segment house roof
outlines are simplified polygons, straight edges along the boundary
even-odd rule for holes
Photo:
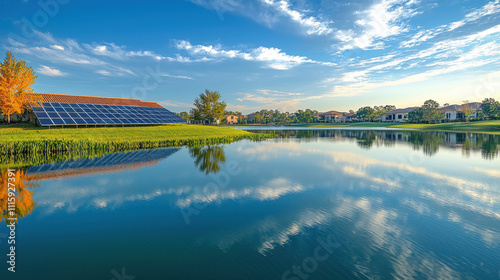
[[[462,111],[462,105],[458,105],[454,104],[456,105],[451,105],[441,108],[441,110],[446,111]],[[473,103],[468,103],[468,104],[471,108],[472,109],[478,109],[480,108],[482,103],[478,102],[471,102]]]
[[[90,104],[113,105],[134,106],[143,107],[160,108],[164,108],[156,102],[148,102],[142,101],[138,99],[124,98],[94,97],[96,96],[70,95],[63,94],[41,93],[33,93],[37,101],[42,103],[47,102],[69,103],[84,104]]]
[[[345,114],[337,111],[329,111],[327,112],[319,113],[318,116],[333,115],[343,115]]]
[[[410,107],[402,109],[397,109],[390,111],[387,112],[382,115],[399,114],[404,113],[408,113],[415,110],[415,107]]]

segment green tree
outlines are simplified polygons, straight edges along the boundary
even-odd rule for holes
[[[408,115],[408,121],[411,123],[419,123],[423,121],[424,120],[423,116],[423,112],[421,108],[419,107],[418,107],[414,110],[409,112]]]
[[[468,100],[464,100],[462,105],[461,108],[462,112],[466,115],[465,116],[467,123],[469,123],[469,116],[473,114],[476,110],[477,109],[473,109],[469,101]]]
[[[439,103],[433,100],[427,100],[422,107],[422,112],[424,120],[430,123],[437,123],[444,119],[444,113],[441,112],[439,108]]]
[[[211,91],[206,88],[205,92],[200,94],[198,98],[195,99],[194,104],[196,110],[198,110],[200,115],[203,120],[208,120],[211,124],[215,120],[219,119],[219,120],[223,118],[225,109],[227,105],[225,101],[221,101],[221,96],[218,91]]]
[[[200,110],[196,109],[197,108],[192,108],[190,111],[190,119],[197,122],[201,122],[203,120]]]
[[[368,121],[372,120],[372,119],[374,115],[374,109],[369,106],[365,106],[365,107],[360,108],[356,113],[358,117],[364,120],[368,120]]]
[[[28,67],[24,60],[17,61],[11,52],[7,52],[4,61],[0,65],[0,109],[3,115],[6,115],[8,119],[8,123],[10,123],[10,116],[15,113],[21,114],[35,98],[32,96],[33,89],[30,87],[34,84],[36,77],[32,67]]]
[[[499,117],[500,111],[500,106],[499,102],[495,101],[495,99],[491,98],[487,98],[482,102],[481,109],[481,110],[485,117],[487,117],[490,119],[495,119]]]
[[[189,114],[186,112],[181,112],[178,114],[176,114],[185,120],[189,122],[190,118],[191,118],[190,114]]]
[[[394,110],[397,108],[393,105],[386,105],[384,106],[376,106],[372,109],[374,110],[369,114],[372,119],[375,119],[380,117],[387,112],[393,110]]]

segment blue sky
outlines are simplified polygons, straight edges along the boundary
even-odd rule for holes
[[[12,51],[17,58],[26,60],[39,75],[33,89],[38,92],[137,98],[157,102],[176,112],[189,110],[194,98],[205,89],[219,90],[229,109],[248,113],[265,108],[293,112],[300,108],[346,111],[364,106],[392,104],[399,108],[420,105],[430,97],[441,103],[460,104],[463,100],[480,101],[486,97],[500,98],[500,73],[499,69],[500,47],[500,0],[484,1],[372,0],[368,1],[298,0],[190,0],[148,1],[0,0],[0,52]]]

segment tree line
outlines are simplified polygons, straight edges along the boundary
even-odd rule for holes
[[[196,123],[212,123],[217,120],[225,121],[224,115],[232,115],[236,116],[238,124],[245,124],[249,123],[258,124],[274,124],[285,125],[293,123],[314,123],[319,112],[311,109],[299,110],[292,112],[282,112],[277,109],[275,110],[262,109],[246,116],[238,111],[227,111],[225,101],[221,101],[220,92],[207,90],[194,100],[194,108],[189,112],[182,112],[177,114],[186,120]],[[441,106],[437,101],[431,99],[426,101],[420,106],[416,106],[414,110],[409,112],[406,122],[415,123],[441,123],[445,118],[445,114]],[[381,105],[379,106],[365,106],[360,108],[356,111],[352,110],[344,114],[351,116],[352,121],[357,122],[365,121],[369,122],[382,121],[381,117],[389,111],[396,110],[396,106],[392,105]],[[483,101],[476,115],[476,120],[491,119],[500,119],[500,103],[492,98],[486,98]],[[466,121],[470,121],[470,116],[476,112],[476,109],[472,108],[469,101],[462,101],[461,110],[465,116]]]

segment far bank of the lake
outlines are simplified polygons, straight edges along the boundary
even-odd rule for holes
[[[388,128],[402,130],[406,130],[408,129],[420,131],[439,131],[460,132],[464,132],[487,133],[500,135],[500,120],[494,120],[490,121],[481,121],[466,123],[460,122],[437,124],[427,124],[389,123],[371,122],[349,123],[321,123],[299,124],[294,124],[283,126],[287,128],[292,129],[300,127],[309,128],[321,127],[322,128],[348,128],[350,127],[359,129],[362,128],[374,129],[379,128]],[[265,127],[268,125],[235,125],[233,126],[256,127]]]

